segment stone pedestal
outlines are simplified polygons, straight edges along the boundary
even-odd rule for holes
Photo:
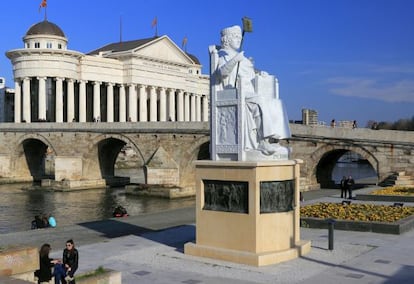
[[[299,178],[299,167],[302,160],[288,160],[286,161],[248,162],[216,161],[199,161],[195,162],[196,170],[196,243],[186,243],[184,249],[186,254],[223,260],[257,266],[273,264],[296,258],[310,252],[310,241],[300,241]]]

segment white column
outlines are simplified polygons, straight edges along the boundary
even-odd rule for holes
[[[68,79],[67,82],[67,122],[71,122],[74,121],[75,117],[75,110],[74,91],[74,80],[72,79]]]
[[[178,90],[178,95],[177,112],[177,121],[184,121],[184,94],[183,90]]]
[[[23,81],[23,120],[30,124],[31,121],[31,114],[30,95],[30,78],[26,77],[25,77]]]
[[[193,92],[191,95],[190,93],[190,121],[196,121],[196,96]]]
[[[61,78],[55,78],[56,82],[56,122],[60,123],[63,122],[63,79]]]
[[[147,105],[147,94],[146,87],[143,85],[139,85],[138,87],[139,105],[139,121],[145,122],[148,120]]]
[[[167,111],[166,113],[167,106],[166,102],[167,102],[166,96],[166,92],[165,88],[160,88],[159,97],[160,95],[160,121],[166,121]]]
[[[201,121],[201,97],[200,95],[196,95],[196,99],[195,97],[196,103],[196,121]]]
[[[38,101],[38,119],[41,120],[46,120],[46,77],[38,77],[39,86]]]
[[[184,121],[190,121],[190,96],[188,92],[185,92],[184,95]]]
[[[126,98],[125,89],[124,85],[120,85],[119,96],[119,121],[121,122],[125,122],[126,120]]]
[[[86,85],[87,81],[83,80],[81,80],[79,84],[79,122],[86,122]]]
[[[100,88],[101,82],[97,81],[94,82],[93,95],[93,118],[99,121],[101,120],[100,113],[101,115],[100,106]]]
[[[157,97],[156,88],[153,86],[151,86],[150,89],[150,121],[157,121]]]
[[[129,117],[128,121],[136,122],[137,120],[137,98],[136,85],[134,84],[130,84],[129,87]]]
[[[209,117],[208,99],[207,95],[204,95],[202,98],[202,108],[203,112],[202,117],[202,121],[207,122]]]
[[[169,89],[168,92],[168,120],[174,121],[176,120],[175,117],[176,112],[175,111],[175,90],[173,89]]]
[[[16,123],[20,123],[21,121],[21,82],[17,80],[15,82],[15,86],[14,105],[14,122]]]
[[[113,89],[114,85],[111,83],[107,83],[107,122],[113,122],[114,120],[114,96]]]

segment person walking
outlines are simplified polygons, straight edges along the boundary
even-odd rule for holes
[[[347,177],[345,176],[344,175],[340,182],[341,194],[341,198],[346,198],[347,192]]]
[[[347,184],[348,195],[348,199],[352,199],[352,194],[353,188],[355,184],[355,182],[351,175],[350,175],[347,180],[346,184]]]

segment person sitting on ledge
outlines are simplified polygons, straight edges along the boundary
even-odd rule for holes
[[[113,217],[124,217],[128,216],[127,210],[124,207],[120,205],[116,207],[113,212]]]

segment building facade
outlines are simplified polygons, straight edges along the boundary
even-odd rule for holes
[[[30,27],[23,38],[24,48],[11,50],[5,53],[12,63],[14,78],[14,123],[46,121],[62,123],[67,122],[85,122],[100,121],[104,122],[171,121],[208,121],[209,76],[201,74],[201,65],[196,57],[183,51],[167,36],[163,36],[109,44],[86,54],[66,48],[68,41],[62,30],[54,23],[45,20]]]
[[[13,122],[14,120],[14,89],[13,89],[6,87],[6,82],[5,78],[1,77],[0,78],[0,122]]]

